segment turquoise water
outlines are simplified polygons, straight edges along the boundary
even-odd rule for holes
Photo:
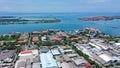
[[[1,14],[0,15],[3,16],[3,15],[10,16],[39,16],[44,17],[49,16],[53,16],[59,19],[61,19],[61,22],[59,23],[48,23],[32,24],[16,24],[4,25],[0,25],[0,34],[7,34],[11,32],[30,32],[39,30],[54,29],[58,29],[68,31],[72,31],[78,29],[82,29],[88,27],[96,28],[101,30],[102,31],[107,34],[117,35],[120,36],[120,20],[104,21],[98,21],[94,22],[86,21],[82,21],[78,20],[78,18],[83,17],[98,16],[109,16],[116,15],[120,15],[120,13],[35,13],[37,14],[31,13],[3,13]],[[111,28],[113,27],[118,27],[116,28]]]

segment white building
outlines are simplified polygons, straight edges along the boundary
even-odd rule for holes
[[[21,58],[19,59],[25,59],[31,63],[32,61],[33,63],[33,53],[30,51],[21,51],[18,56]]]
[[[33,58],[36,58],[34,57],[39,56],[38,50],[36,48],[35,50],[31,50],[32,54],[33,54]]]
[[[88,44],[95,47],[99,50],[102,50],[101,47],[98,46],[98,45],[91,43]]]
[[[58,68],[56,61],[53,57],[52,53],[51,52],[51,51],[46,52],[48,53],[41,53],[40,56],[42,67],[43,68]]]
[[[33,63],[32,68],[40,68],[40,63]]]
[[[60,55],[60,53],[58,49],[51,49],[52,54],[55,55]]]
[[[46,37],[44,36],[42,37],[41,38],[41,39],[43,42],[46,41]]]
[[[112,45],[116,46],[120,46],[120,43],[115,43]]]
[[[102,54],[98,56],[105,61],[107,63],[115,61],[115,59],[113,57],[106,54]]]

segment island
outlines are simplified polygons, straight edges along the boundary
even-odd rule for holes
[[[56,18],[57,17],[46,17],[32,16],[26,16],[22,17],[12,16],[0,16],[0,25],[6,24],[4,25],[9,24],[25,24],[38,23],[54,23],[61,22],[61,20]]]
[[[96,16],[98,17],[93,17],[83,18],[79,18],[79,20],[86,21],[106,21],[111,20],[120,19],[120,16]]]

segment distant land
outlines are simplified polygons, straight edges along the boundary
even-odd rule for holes
[[[1,25],[5,24],[3,25],[10,24],[24,24],[37,23],[56,23],[61,21],[62,20],[55,18],[57,17],[45,17],[31,16],[20,17],[14,16],[0,16],[0,25]]]
[[[93,17],[83,18],[79,18],[79,20],[86,21],[106,21],[111,20],[120,19],[120,16],[96,16],[98,17]]]

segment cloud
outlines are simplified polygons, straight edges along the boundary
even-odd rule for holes
[[[11,10],[13,8],[9,7],[3,7],[3,9],[7,10]]]
[[[97,3],[104,2],[109,2],[111,0],[93,0],[93,2],[99,2]]]
[[[55,12],[53,11],[58,12],[74,12],[72,11],[76,12],[74,11],[79,12],[90,12],[88,11],[93,12],[91,11],[95,12],[99,12],[103,11],[108,12],[113,12],[113,10],[116,11],[120,10],[119,8],[120,4],[119,5],[120,1],[120,0],[0,0],[0,11],[6,11],[10,12],[8,11],[15,12]],[[110,6],[112,5],[112,7],[108,7]]]
[[[1,6],[0,7],[1,10],[0,11],[13,11],[15,9],[13,7]]]

